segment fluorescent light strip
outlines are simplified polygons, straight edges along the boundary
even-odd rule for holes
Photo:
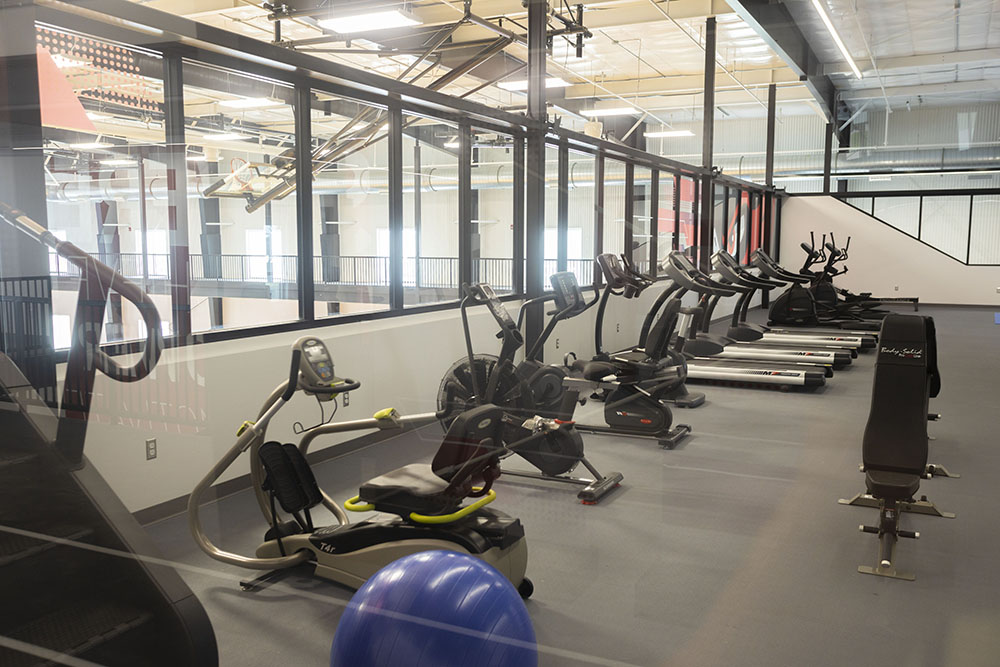
[[[501,82],[497,84],[498,87],[505,90],[515,92],[526,91],[528,88],[528,80],[516,80],[508,82]],[[558,77],[550,77],[546,79],[545,88],[561,88],[570,86],[570,83]]]
[[[241,98],[229,100],[225,100],[218,102],[219,106],[237,109],[251,109],[278,106],[283,105],[282,101],[277,100],[265,97],[256,97],[254,98]]]
[[[366,32],[419,25],[421,22],[409,16],[398,10],[381,11],[322,19],[317,22],[322,27],[343,34]]]
[[[690,137],[695,136],[693,132],[689,130],[670,130],[666,131],[645,132],[644,136],[648,138],[675,137]]]
[[[71,149],[85,150],[110,148],[111,144],[100,142],[84,142],[82,143],[72,143],[68,145]]]
[[[638,113],[637,109],[633,107],[613,107],[609,108],[583,110],[579,113],[586,117],[619,116],[628,115],[634,115]]]
[[[250,139],[252,137],[236,133],[230,132],[228,133],[215,133],[202,135],[205,140],[218,141],[241,141]]]
[[[824,7],[821,0],[812,0],[812,3],[842,54],[845,58],[853,72],[859,79],[863,78],[862,74],[838,33]]]

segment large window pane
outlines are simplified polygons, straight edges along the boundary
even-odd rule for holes
[[[604,177],[604,209],[603,252],[619,254],[624,253],[625,197],[625,163],[611,159],[606,159]]]
[[[595,190],[594,186],[595,156],[570,150],[569,155],[569,212],[567,245],[568,249],[568,270],[573,271],[580,285],[592,284],[594,280],[594,250],[595,246],[594,229],[594,204]]]
[[[631,258],[637,270],[644,274],[649,272],[649,257],[650,221],[652,206],[650,199],[652,192],[652,172],[648,168],[636,166],[634,170],[633,199],[632,240]]]
[[[680,209],[680,224],[678,244],[678,249],[684,251],[688,248],[697,244],[696,208],[698,204],[696,200],[697,192],[696,182],[692,178],[682,177],[679,203]]]
[[[294,144],[293,89],[285,84],[187,61],[183,69],[189,196],[188,202],[189,246],[191,256],[192,330],[249,327],[297,320],[297,240]]]
[[[169,234],[167,218],[162,59],[156,54],[46,27],[37,28],[40,87],[47,90],[66,88],[72,94],[57,104],[46,104],[43,97],[42,117],[45,163],[48,228],[59,238],[70,241],[147,288],[163,317],[163,334],[172,333],[169,264]],[[49,261],[53,285],[53,322],[56,347],[67,347],[76,306],[79,275],[78,269],[51,251]],[[107,306],[101,341],[108,342],[139,339],[145,335],[144,322],[132,303],[113,295]]]
[[[963,262],[967,260],[967,252],[971,202],[969,196],[936,196],[924,198],[921,221],[920,238],[926,243]]]
[[[406,114],[403,120],[403,161],[404,183],[419,179],[420,187],[404,194],[403,282],[405,306],[456,300],[459,296],[458,226],[459,206],[458,173],[459,127],[435,119]]]
[[[545,195],[544,212],[545,223],[544,236],[544,274],[547,280],[549,275],[557,271],[558,246],[558,205],[559,193],[558,170],[558,150],[556,146],[546,145],[545,184],[544,191]]]
[[[919,197],[876,197],[874,203],[874,216],[904,232],[914,237],[918,236],[919,206]]]
[[[385,310],[389,308],[388,156],[387,115],[386,110],[314,91],[311,118],[314,162],[313,203],[313,252],[316,318],[322,317]],[[404,188],[412,192],[413,177],[404,174]]]
[[[657,260],[660,265],[672,250],[676,231],[676,207],[679,203],[679,191],[675,188],[676,180],[674,175],[666,172],[661,172],[659,178],[659,199],[657,209],[657,222],[656,226],[657,242]]]
[[[488,282],[498,294],[513,293],[514,185],[514,166],[513,137],[492,132],[473,130],[472,176],[472,219],[473,280]]]
[[[873,197],[849,197],[843,199],[843,201],[868,214],[872,214],[873,208]]]
[[[713,223],[712,246],[711,250],[713,253],[724,248],[728,250],[731,246],[730,235],[734,233],[734,229],[730,223],[725,212],[726,194],[726,188],[716,183],[713,187]],[[734,209],[730,208],[728,215],[731,219],[734,213]]]
[[[1000,264],[1000,196],[977,196],[973,199],[972,210],[972,227],[969,262],[973,264]]]

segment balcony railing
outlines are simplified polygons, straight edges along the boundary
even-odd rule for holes
[[[293,284],[297,281],[298,265],[296,255],[259,256],[255,255],[199,255],[190,255],[190,277],[192,281],[228,283],[270,283]],[[317,256],[313,258],[314,279],[317,284],[380,287],[389,287],[389,258],[377,256]],[[459,261],[457,257],[403,258],[403,284],[405,288],[454,289],[459,288]],[[99,258],[132,280],[169,279],[169,254],[148,254],[145,275],[141,253],[100,254]],[[472,280],[478,282],[488,282],[499,292],[513,292],[513,259],[486,257],[474,260]],[[581,285],[593,283],[594,260],[589,259],[568,259],[567,269],[575,273]],[[79,276],[79,269],[53,253],[50,257],[50,273],[54,276]],[[544,262],[545,276],[557,272],[557,260],[547,258]]]

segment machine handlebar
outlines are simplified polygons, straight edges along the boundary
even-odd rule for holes
[[[0,201],[0,218],[42,244],[51,248],[60,256],[81,269],[82,279],[95,275],[99,283],[112,289],[134,305],[142,317],[146,327],[146,338],[143,343],[140,357],[131,367],[120,364],[101,349],[99,340],[92,340],[81,326],[74,334],[74,345],[78,342],[89,347],[89,352],[96,368],[112,379],[121,382],[135,382],[148,376],[158,362],[164,346],[160,316],[150,296],[132,281],[86,252],[69,242],[61,240],[26,214]]]

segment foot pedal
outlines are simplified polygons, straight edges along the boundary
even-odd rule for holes
[[[579,492],[577,496],[584,504],[592,505],[596,504],[605,496],[620,486],[620,484],[623,480],[623,475],[618,472],[612,472],[600,479],[593,482]]]
[[[689,435],[692,431],[692,426],[685,424],[679,424],[674,428],[665,436],[658,439],[660,446],[671,450],[675,448],[679,442]]]

